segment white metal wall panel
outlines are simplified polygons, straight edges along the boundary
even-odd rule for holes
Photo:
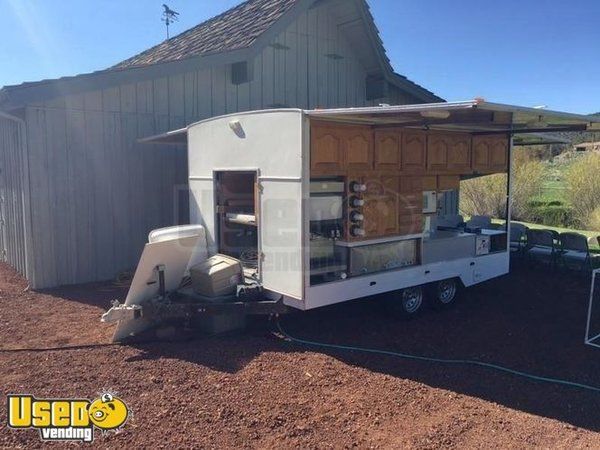
[[[214,216],[214,172],[221,170],[254,170],[258,172],[261,189],[260,198],[260,246],[264,256],[261,274],[264,287],[295,298],[302,298],[303,288],[302,178],[303,166],[303,115],[301,110],[287,110],[236,114],[205,121],[192,126],[188,131],[190,187],[191,191],[190,207],[192,223],[202,224],[206,227],[208,244],[210,253],[216,252]]]
[[[298,181],[262,181],[260,227],[261,249],[264,256],[261,265],[261,273],[263,286],[267,289],[298,299],[302,299],[304,279],[303,264],[302,190],[302,183]]]
[[[24,144],[24,128],[19,121],[8,118],[0,117],[0,261],[6,262],[12,266],[20,273],[24,275],[28,273],[28,254],[29,249],[28,234],[28,207],[27,168]]]
[[[285,111],[274,111],[234,114],[210,120],[191,126],[188,132],[189,175],[192,180],[196,177],[212,177],[213,171],[227,168],[227,170],[260,168],[260,177],[302,177],[302,112],[298,110],[287,110]],[[237,133],[231,127],[233,123],[239,123],[240,128]]]

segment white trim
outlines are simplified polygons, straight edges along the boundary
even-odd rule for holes
[[[351,300],[389,292],[410,287],[424,285],[429,283],[451,278],[460,278],[464,285],[468,287],[508,273],[509,269],[509,252],[500,252],[480,257],[463,258],[451,261],[444,261],[355,277],[315,286],[307,287],[305,297],[305,309],[312,309]]]
[[[587,317],[585,338],[584,342],[585,344],[600,347],[600,345],[593,343],[593,341],[600,337],[600,334],[590,339],[589,336],[591,324],[593,305],[595,284],[597,276],[600,274],[600,269],[595,269],[592,273],[592,279],[590,289],[590,297]]]
[[[411,240],[424,238],[422,233],[420,234],[416,234],[396,236],[392,236],[369,240],[348,242],[349,241],[336,241],[335,244],[342,247],[346,247],[350,248],[383,243],[394,242],[406,240]]]
[[[300,182],[302,181],[302,177],[295,177],[275,176],[262,176],[257,179],[260,181],[275,181],[294,182]]]

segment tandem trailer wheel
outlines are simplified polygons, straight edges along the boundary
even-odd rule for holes
[[[407,288],[391,293],[391,298],[386,298],[385,305],[385,310],[391,314],[400,316],[404,318],[409,319],[418,316],[422,309],[424,301],[423,286],[416,286],[414,287]]]
[[[457,278],[452,278],[439,281],[431,284],[428,289],[428,296],[431,306],[435,309],[444,309],[452,307],[456,302],[459,296],[459,292],[462,286],[460,282]]]

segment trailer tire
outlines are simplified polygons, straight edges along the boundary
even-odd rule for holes
[[[435,309],[446,309],[451,307],[456,303],[461,286],[459,281],[455,278],[447,279],[431,284],[429,291],[429,295],[431,306]]]
[[[409,319],[418,316],[422,309],[424,301],[423,286],[416,286],[396,291],[392,298],[387,298],[385,306],[386,306],[385,311],[393,315],[398,315],[404,318]]]

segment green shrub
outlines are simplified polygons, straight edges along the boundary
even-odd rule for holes
[[[592,231],[596,231],[600,232],[600,206],[595,209],[589,214],[586,223],[587,229]]]
[[[569,169],[565,177],[566,185],[566,195],[570,205],[572,206],[574,214],[574,219],[578,226],[588,228],[591,226],[590,221],[595,222],[596,210],[600,208],[600,154],[593,153],[581,158],[574,163]]]
[[[506,204],[507,180],[506,174],[495,174],[479,177],[461,182],[459,204],[461,213],[468,216],[477,215],[486,215],[499,218],[505,218]],[[532,219],[530,199],[540,194],[543,181],[544,166],[541,162],[523,156],[515,158],[513,174],[512,218],[525,221]]]
[[[573,216],[573,212],[570,207],[560,204],[560,202],[548,202],[548,203],[531,207],[531,221],[544,225],[568,228],[574,224]]]

